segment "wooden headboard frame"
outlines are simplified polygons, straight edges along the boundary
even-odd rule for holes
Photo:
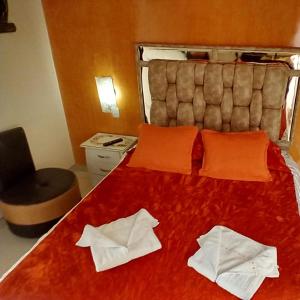
[[[279,138],[281,115],[281,109],[286,93],[288,78],[292,76],[300,77],[300,71],[290,69],[286,66],[278,63],[225,63],[219,62],[155,60],[143,62],[137,53],[139,82],[141,94],[143,93],[140,80],[141,66],[149,66],[149,84],[152,101],[150,115],[150,122],[162,126],[196,125],[200,128],[207,128],[224,131],[243,131],[263,129],[267,131],[271,140],[278,142]],[[232,48],[228,47],[220,47],[220,49],[227,49],[249,51],[287,51],[287,49]],[[207,47],[193,46],[198,49],[207,49]],[[290,52],[295,53],[295,49],[289,49]]]

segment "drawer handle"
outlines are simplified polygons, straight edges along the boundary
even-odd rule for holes
[[[107,173],[111,171],[112,170],[109,170],[100,168],[99,167],[100,171]]]
[[[109,159],[112,157],[108,156],[96,155],[100,158]]]

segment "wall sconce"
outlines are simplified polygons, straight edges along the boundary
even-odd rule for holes
[[[119,111],[116,100],[116,95],[113,83],[112,77],[95,77],[97,88],[98,93],[102,111],[112,113],[113,117],[118,118],[119,116]]]

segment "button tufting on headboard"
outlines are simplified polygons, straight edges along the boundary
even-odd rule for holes
[[[152,101],[150,113],[150,123],[162,126],[197,125],[200,129],[205,128],[223,131],[245,131],[262,129],[267,131],[271,140],[277,141],[279,136],[281,117],[281,109],[285,96],[288,78],[288,69],[285,65],[277,64],[229,63],[215,63],[183,61],[153,60],[149,62],[149,84]]]

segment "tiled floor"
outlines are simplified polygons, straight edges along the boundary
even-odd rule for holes
[[[15,235],[10,232],[6,223],[3,218],[0,221],[0,277],[24,254],[33,246],[38,239],[31,239],[19,237]],[[89,178],[89,174],[87,172],[85,167],[75,166],[71,168],[75,173],[78,179],[79,184],[81,193],[82,196],[86,195],[92,188]]]

